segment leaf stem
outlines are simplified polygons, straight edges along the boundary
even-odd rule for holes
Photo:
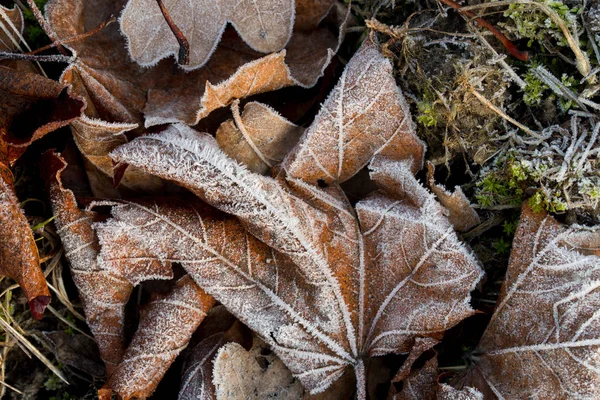
[[[360,357],[357,362],[354,366],[355,374],[356,378],[357,392],[356,396],[357,400],[366,400],[366,384],[365,369],[363,361]]]
[[[171,17],[162,0],[156,0],[157,3],[169,27],[176,38],[180,46],[179,50],[178,61],[180,65],[185,65],[189,64],[189,43],[184,34],[175,23]]]

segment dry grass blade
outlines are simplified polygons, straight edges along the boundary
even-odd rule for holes
[[[70,384],[67,379],[64,375],[57,367],[53,365],[51,361],[47,358],[30,342],[21,334],[8,323],[1,318],[0,319],[0,324],[5,331],[10,334],[14,336],[16,340],[35,355],[40,361],[58,377],[64,382],[68,385]]]

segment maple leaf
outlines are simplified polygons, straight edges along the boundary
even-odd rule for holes
[[[229,0],[182,2],[165,0],[164,5],[173,22],[182,32],[189,42],[189,63],[180,67],[187,69],[197,69],[205,64],[215,50],[227,23],[231,23],[247,45],[254,50],[265,53],[274,52],[282,49],[290,39],[294,20],[294,0],[276,1],[263,0],[255,1],[243,1]],[[120,19],[121,29],[127,38],[130,55],[138,63],[145,66],[155,65],[158,61],[171,55],[179,59],[180,45],[167,22],[156,0],[129,0]]]
[[[473,354],[474,367],[470,370],[466,383],[476,387],[486,395],[509,399],[537,397],[547,399],[570,398],[598,398],[600,394],[600,375],[598,371],[598,358],[600,322],[598,309],[600,305],[599,277],[600,269],[600,233],[597,227],[565,226],[546,213],[536,213],[525,204],[513,244],[509,265],[494,314],[479,344]]]
[[[46,283],[45,277],[40,267],[38,249],[28,222],[14,193],[13,176],[7,166],[0,162],[0,274],[7,276],[16,281],[23,291],[28,301],[34,319],[41,319],[43,311],[50,301],[50,293]]]
[[[118,227],[118,233],[146,250],[146,256],[158,260],[177,259],[196,282],[267,342],[302,383],[314,394],[322,391],[343,374],[348,366],[355,367],[360,397],[364,397],[364,357],[409,351],[417,336],[439,338],[444,331],[472,313],[468,294],[483,274],[472,255],[458,240],[451,225],[443,215],[443,209],[413,175],[414,162],[422,159],[423,146],[415,136],[405,132],[407,148],[400,148],[400,155],[409,154],[404,162],[378,156],[371,161],[371,177],[386,193],[378,192],[359,202],[354,213],[343,193],[336,184],[323,189],[299,179],[281,174],[275,179],[252,173],[224,154],[210,135],[198,133],[183,125],[173,125],[160,134],[141,137],[113,151],[110,155],[115,161],[132,165],[185,187],[214,207],[236,216],[244,227],[264,244],[241,232],[233,236],[234,226],[227,228],[228,257],[223,257],[222,240],[215,242],[214,222],[196,211],[197,222],[191,217],[182,217],[184,211],[128,209],[122,206],[113,214],[119,221],[105,223]],[[381,57],[368,42],[348,64],[347,71],[376,63]],[[338,177],[351,176],[357,165],[365,162],[363,153],[351,152]],[[366,104],[372,104],[384,90],[375,86],[364,99]],[[360,134],[354,140],[356,148],[368,148],[371,138]],[[394,130],[386,137],[397,137],[398,123],[382,120],[380,124]],[[305,147],[314,125],[321,124],[318,118],[299,142]],[[113,241],[104,241],[101,254],[113,252]],[[381,86],[387,87],[390,79],[379,79]],[[395,121],[397,114],[381,113]]]
[[[253,172],[264,174],[273,166],[279,164],[295,144],[305,130],[293,124],[270,107],[256,102],[250,102],[245,105],[243,114],[240,116],[238,101],[232,105],[233,120],[228,120],[222,123],[216,133],[216,138],[221,149],[232,158],[245,165]]]

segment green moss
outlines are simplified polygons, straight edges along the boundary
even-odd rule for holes
[[[419,109],[419,114],[417,117],[417,122],[426,127],[432,127],[437,126],[438,122],[438,118],[435,111],[435,107],[433,103],[429,102],[422,101],[417,103],[418,111]]]
[[[512,242],[510,240],[506,240],[503,236],[493,242],[492,246],[497,253],[503,255],[507,255],[510,253],[511,245]]]
[[[531,68],[524,76],[524,80],[526,84],[524,89],[523,100],[526,104],[532,106],[541,104],[542,99],[542,95],[549,87],[534,75]]]

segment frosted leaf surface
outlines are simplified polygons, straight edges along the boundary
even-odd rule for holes
[[[33,317],[40,320],[43,312],[50,299],[50,293],[43,273],[40,267],[38,249],[27,219],[14,192],[14,183],[11,171],[0,159],[0,275],[9,277],[17,282],[23,291],[28,301]]]
[[[484,400],[484,397],[482,393],[476,389],[472,387],[466,387],[461,390],[456,389],[446,384],[440,384],[438,387],[438,391],[437,400]]]
[[[307,389],[314,393],[324,390],[343,373],[346,366],[357,365],[359,376],[361,357],[409,350],[416,336],[440,337],[443,332],[473,312],[469,305],[469,292],[483,273],[466,248],[459,242],[452,227],[441,213],[442,208],[428,191],[420,186],[412,174],[409,162],[391,162],[389,168],[412,185],[413,193],[398,193],[398,199],[379,194],[357,205],[362,231],[354,212],[340,189],[334,185],[324,189],[280,175],[275,179],[252,173],[224,154],[210,135],[196,132],[186,126],[174,125],[159,134],[139,138],[113,151],[111,155],[115,161],[129,164],[182,185],[213,206],[238,217],[242,225],[258,239],[277,251],[263,257],[262,266],[241,264],[256,275],[255,279],[234,270],[224,275],[225,268],[183,265],[201,287],[220,301],[249,327],[261,335]],[[177,248],[160,242],[177,243],[179,232],[172,241],[164,230],[157,236],[133,227],[123,229],[127,232],[138,232],[139,241],[155,238],[149,250]],[[399,199],[422,194],[419,205]],[[393,239],[399,237],[407,241],[406,249]],[[245,253],[249,246],[229,244]],[[143,227],[147,221],[146,217],[136,225]],[[172,256],[162,255],[157,258],[165,259]],[[213,277],[217,270],[223,276]]]
[[[340,183],[346,181],[366,165],[375,154],[390,155],[399,159],[413,159],[413,173],[420,169],[423,162],[424,144],[417,138],[406,101],[396,85],[390,62],[381,55],[377,46],[371,39],[366,39],[362,46],[353,56],[343,73],[338,83],[329,95],[312,124],[306,131],[298,144],[286,158],[284,168],[289,176],[313,183],[321,180],[327,183],[335,182]]]
[[[294,19],[294,0],[201,0],[186,2],[171,0],[164,0],[164,5],[176,26],[181,30],[189,44],[189,64],[181,66],[185,69],[196,69],[202,67],[208,60],[216,48],[228,21],[232,24],[246,44],[254,50],[264,53],[279,51],[286,45],[291,36]],[[129,53],[135,61],[144,66],[152,66],[162,59],[174,54],[178,60],[180,47],[155,0],[128,0],[120,20],[121,29],[128,41]]]
[[[509,265],[494,314],[473,356],[474,366],[470,371],[470,384],[485,392],[493,392],[498,398],[515,399],[534,397],[548,399],[580,398],[591,399],[600,397],[600,289],[599,229],[576,226],[566,227],[546,213],[535,213],[525,205],[513,244]]]
[[[479,216],[462,190],[458,185],[453,192],[449,192],[444,186],[435,182],[434,176],[435,168],[432,163],[427,162],[427,176],[428,184],[431,190],[436,196],[438,200],[447,210],[447,215],[449,220],[456,230],[462,232],[466,231],[481,223]]]
[[[282,161],[286,154],[296,143],[304,130],[286,119],[269,106],[256,102],[246,103],[242,116],[239,111],[238,102],[234,102],[232,109],[234,119],[228,120],[222,123],[216,133],[216,138],[221,149],[229,156],[244,165],[250,170],[257,173],[264,174],[272,167]]]
[[[224,345],[231,342],[241,343],[252,346],[252,336],[234,316],[229,313],[223,305],[218,305],[211,309],[194,336],[201,338],[200,342],[196,345],[191,353],[186,358],[182,371],[178,400],[215,400],[215,388],[213,382],[213,361],[218,350]]]
[[[438,366],[437,357],[434,357],[427,361],[423,367],[411,373],[403,382],[402,390],[391,398],[394,400],[413,400],[434,399],[436,398],[436,394],[438,371]]]
[[[70,265],[70,271],[82,301],[87,322],[99,348],[101,356],[106,365],[109,377],[125,351],[124,320],[124,309],[133,287],[126,279],[102,268],[96,261],[99,250],[99,241],[92,227],[96,213],[79,209],[73,192],[63,187],[60,174],[68,166],[61,157],[52,153],[45,153],[42,163],[46,176],[55,224]]]
[[[411,172],[409,162],[385,160],[379,164],[381,170],[392,171],[407,181],[402,184],[406,194],[398,191],[396,197],[377,192],[356,204],[356,209],[363,234],[367,258],[373,260],[372,271],[367,271],[367,292],[370,299],[365,310],[365,321],[369,321],[366,332],[370,355],[381,355],[391,352],[408,351],[412,339],[416,334],[440,339],[443,332],[474,313],[469,303],[470,293],[483,274],[475,258],[456,235],[452,226],[443,214],[443,209],[429,192],[420,186]],[[421,187],[419,197],[411,194]],[[411,197],[419,199],[411,202]]]
[[[63,80],[70,83],[79,75],[85,90],[77,90],[78,95],[90,98],[86,112],[87,117],[118,123],[136,123],[145,127],[174,122],[185,122],[193,126],[215,109],[229,105],[236,99],[290,86],[312,87],[323,74],[325,69],[338,49],[344,35],[349,11],[333,7],[325,17],[326,25],[294,34],[284,50],[266,56],[251,49],[233,32],[225,32],[220,43],[205,66],[192,71],[184,71],[170,60],[163,60],[151,68],[144,68],[130,59],[125,42],[117,24],[111,24],[98,33],[79,41],[65,45],[77,53],[77,58],[67,69],[63,75]],[[83,34],[96,27],[110,16],[120,14],[124,1],[85,0],[50,0],[46,7],[46,17],[59,38],[64,39]],[[156,2],[152,0],[152,7],[156,7]]]
[[[229,343],[220,348],[214,360],[213,380],[216,391],[216,400],[236,400],[240,399],[253,400],[272,399],[295,400],[303,397],[304,389],[298,380],[293,377],[291,373],[281,361],[273,354],[264,355],[267,346],[259,340],[255,340],[253,347],[247,352],[239,343]]]
[[[135,398],[143,399],[149,397],[154,391],[167,370],[180,352],[186,347],[192,335],[216,301],[196,285],[189,276],[185,276],[176,282],[175,286],[169,293],[156,296],[142,311],[138,328],[121,361],[112,376],[101,391],[101,395],[109,399],[108,392],[113,389],[124,400]]]

